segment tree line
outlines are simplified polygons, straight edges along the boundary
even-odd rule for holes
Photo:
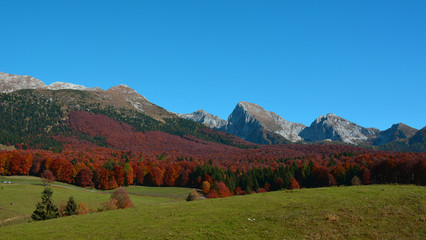
[[[30,175],[54,178],[55,180],[84,187],[91,187],[104,190],[131,185],[195,187],[201,189],[208,197],[223,197],[232,195],[245,194],[283,189],[306,188],[345,185],[364,184],[386,184],[393,183],[426,185],[426,154],[420,153],[383,153],[367,154],[345,153],[331,155],[320,158],[305,157],[297,158],[280,162],[274,161],[263,162],[259,167],[250,168],[248,164],[243,164],[238,168],[233,165],[226,167],[218,165],[212,160],[207,161],[191,158],[167,159],[166,155],[160,155],[155,159],[145,159],[143,154],[125,151],[113,151],[107,160],[104,155],[88,159],[81,155],[80,159],[49,151],[35,150],[0,151],[0,175]]]

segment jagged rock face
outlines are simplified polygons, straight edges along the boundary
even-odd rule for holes
[[[304,129],[299,135],[306,141],[313,141],[332,140],[341,141],[347,143],[355,144],[360,143],[364,143],[368,142],[377,137],[380,131],[374,128],[365,128],[331,113],[324,116],[321,116],[314,121],[309,127]]]
[[[32,89],[45,88],[46,86],[41,80],[34,78],[33,77],[24,75],[25,76],[5,73],[0,72],[0,92],[5,93],[7,93],[23,89]]]
[[[240,102],[229,117],[226,127],[226,131],[250,141],[259,142],[254,139],[264,138],[265,131],[280,135],[288,140],[293,142],[303,140],[297,135],[307,126],[297,123],[293,123],[285,120],[275,113],[266,110],[256,104],[245,102]]]
[[[411,137],[415,135],[418,130],[407,125],[402,123],[398,123],[400,124],[395,124],[390,128],[384,131],[380,132],[380,134],[374,141],[374,145],[379,145],[379,146],[390,142],[393,141],[411,138]]]
[[[183,118],[201,123],[211,128],[222,130],[223,130],[226,125],[227,122],[219,117],[215,115],[205,112],[207,111],[202,110],[198,110],[194,112],[187,114],[177,114],[178,116]]]

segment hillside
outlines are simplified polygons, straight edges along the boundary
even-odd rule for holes
[[[398,123],[393,125],[388,129],[384,131],[381,131],[379,137],[377,137],[374,141],[374,145],[380,145],[378,146],[394,141],[403,140],[408,139],[414,136],[418,130],[411,127],[407,125],[402,123]]]
[[[379,146],[378,149],[389,151],[412,152],[426,152],[426,127],[425,127],[415,132],[417,133],[415,133],[411,138],[398,139]]]
[[[175,201],[158,201],[151,197],[151,201],[141,201],[132,209],[109,211],[98,213],[2,227],[0,229],[0,239],[141,239],[298,239],[424,239],[426,235],[424,222],[426,217],[426,192],[424,187],[388,185],[378,186],[373,185],[337,188],[325,188],[284,191],[193,202]]]
[[[12,182],[12,184],[6,184],[0,183],[0,227],[10,225],[26,223],[32,221],[30,217],[35,208],[35,204],[41,200],[41,193],[45,187],[42,185],[42,181],[39,177],[21,176],[12,176],[8,177],[0,176],[0,181]],[[95,211],[100,207],[102,203],[109,200],[112,191],[100,191],[93,189],[87,189],[59,182],[55,182],[49,187],[54,191],[53,200],[57,206],[65,204],[69,197],[72,195],[77,203],[82,202],[86,204],[91,209]],[[150,187],[132,186],[126,188],[135,206],[143,206],[147,204],[154,204],[177,201],[184,201],[185,197],[193,190],[189,188]],[[10,203],[14,203],[12,206]]]
[[[57,151],[61,151],[64,144],[52,137],[63,134],[68,135],[72,135],[82,138],[81,134],[71,130],[68,121],[71,113],[77,111],[82,111],[94,113],[101,113],[117,121],[124,122],[132,126],[133,130],[142,132],[156,130],[179,136],[192,136],[202,140],[240,147],[248,147],[253,144],[244,141],[230,134],[224,134],[215,130],[203,130],[207,129],[204,125],[177,117],[173,114],[158,114],[154,117],[143,112],[121,106],[117,101],[112,101],[107,98],[101,101],[98,99],[103,99],[98,91],[62,90],[33,90],[28,89],[0,94],[0,110],[3,114],[0,117],[0,143],[5,145],[26,144],[33,148],[46,149]],[[88,140],[102,146],[106,146],[104,142],[99,142],[98,139],[89,138]],[[154,105],[150,105],[151,112],[158,108]],[[123,88],[128,89],[122,86],[116,89],[113,89],[113,93]],[[157,116],[164,117],[158,121]],[[113,102],[119,105],[111,105]]]

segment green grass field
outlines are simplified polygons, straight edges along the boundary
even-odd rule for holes
[[[14,224],[23,223],[31,221],[31,215],[35,208],[36,203],[41,200],[41,193],[45,187],[42,183],[41,179],[37,177],[27,176],[0,176],[0,181],[10,181],[14,184],[0,184],[0,226],[10,225]],[[69,197],[73,196],[76,202],[83,202],[91,208],[96,210],[102,203],[108,201],[113,191],[102,191],[82,188],[59,182],[55,182],[50,186],[54,192],[53,197],[56,205],[65,204]],[[176,201],[184,201],[184,197],[193,189],[185,188],[159,188],[140,186],[132,186],[126,188],[135,206],[142,206],[147,203],[153,202],[156,203]],[[13,201],[14,205],[9,204]]]
[[[426,188],[421,186],[383,185],[374,185],[370,186],[338,187],[283,191],[190,202],[176,196],[185,194],[191,189],[167,188],[131,187],[126,189],[138,195],[131,195],[135,207],[130,209],[108,211],[79,216],[67,217],[39,222],[22,223],[0,227],[0,239],[354,239],[426,239]],[[4,219],[3,212],[6,208],[10,212],[16,207],[18,213],[32,212],[36,203],[40,198],[43,187],[29,184],[0,184],[0,219]],[[77,201],[83,201],[89,204],[95,205],[109,198],[109,193],[91,192],[76,188],[53,187],[55,202],[67,199],[72,194]],[[20,200],[13,206],[8,206],[8,196]]]

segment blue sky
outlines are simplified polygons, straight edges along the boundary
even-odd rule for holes
[[[174,112],[186,113],[202,109],[226,119],[239,101],[253,102],[281,115],[284,119],[309,125],[316,117],[332,112],[362,126],[387,129],[394,123],[403,122],[416,128],[422,128],[426,123],[426,0],[391,1],[360,1],[142,1],[34,1],[0,0],[0,71],[14,74],[31,75],[48,84],[61,81],[106,89],[119,84],[125,84],[133,88],[152,102]]]

